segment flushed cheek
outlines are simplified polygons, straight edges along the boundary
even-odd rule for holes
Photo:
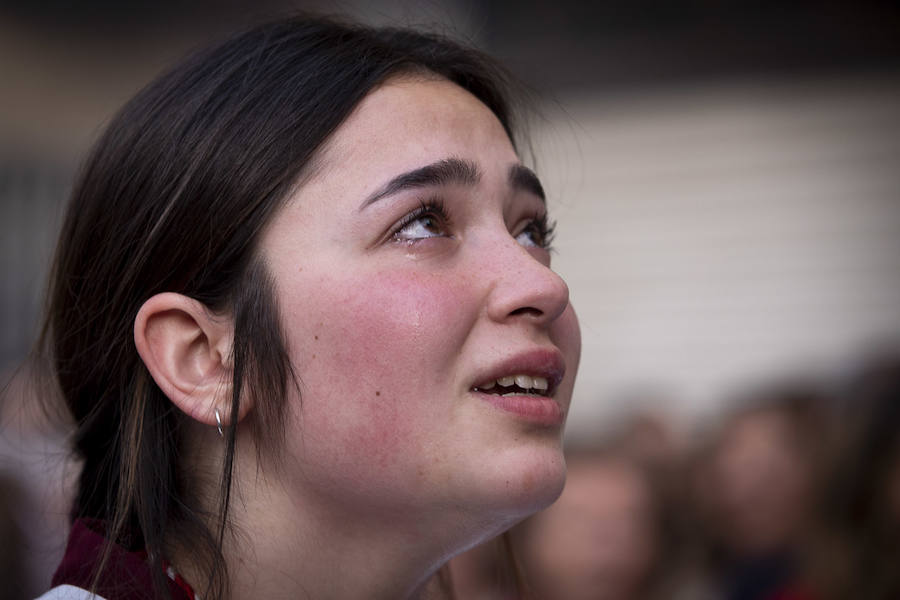
[[[353,273],[318,284],[314,289],[329,291],[311,301],[296,302],[289,312],[293,318],[307,320],[314,325],[309,331],[300,326],[289,334],[292,356],[302,382],[301,426],[305,434],[323,442],[315,445],[305,444],[306,451],[341,449],[330,457],[364,478],[399,470],[425,478],[430,471],[429,461],[456,408],[454,366],[471,323],[457,285],[448,285],[454,278],[405,271],[373,273],[365,277]],[[316,462],[327,456],[307,457]]]

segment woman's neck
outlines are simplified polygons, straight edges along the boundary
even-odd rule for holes
[[[387,521],[380,525],[356,518],[336,519],[319,511],[302,510],[297,506],[288,511],[278,510],[267,501],[267,510],[255,510],[250,504],[225,549],[233,600],[264,598],[283,598],[348,599],[352,598],[419,599],[445,598],[436,572],[447,558],[429,544],[412,538]]]
[[[393,514],[377,514],[364,510],[350,510],[313,494],[299,495],[280,483],[270,484],[253,468],[254,478],[248,482],[236,477],[229,512],[229,527],[222,547],[228,568],[228,589],[233,600],[314,598],[320,599],[369,598],[432,600],[450,598],[449,585],[437,573],[458,547],[456,541],[440,540],[439,532],[454,531],[437,515],[414,515],[400,511]],[[189,553],[174,546],[170,560],[189,583],[198,587],[206,581],[205,572],[191,562]],[[205,590],[196,588],[202,598]]]

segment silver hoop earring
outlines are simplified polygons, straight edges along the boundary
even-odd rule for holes
[[[220,437],[224,437],[222,422],[218,408],[215,408],[214,412],[217,424],[217,429]]]

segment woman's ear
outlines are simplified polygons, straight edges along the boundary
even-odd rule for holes
[[[232,375],[231,352],[233,340],[233,320],[229,317],[213,315],[202,303],[183,295],[174,293],[161,293],[150,298],[142,305],[135,319],[134,330],[135,343],[140,356],[159,388],[181,411],[197,421],[212,426],[217,426],[216,409],[223,425],[229,425]],[[243,419],[249,409],[248,402],[242,399],[239,410],[239,420]]]

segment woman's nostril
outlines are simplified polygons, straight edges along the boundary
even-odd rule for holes
[[[539,317],[544,313],[540,309],[533,307],[521,307],[511,312],[509,316],[524,315],[529,315]]]

